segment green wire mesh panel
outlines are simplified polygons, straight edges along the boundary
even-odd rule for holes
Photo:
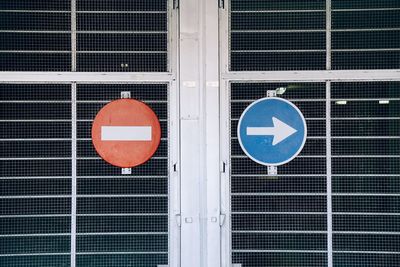
[[[334,266],[363,266],[370,267],[374,266],[389,267],[398,265],[400,261],[400,241],[399,237],[400,225],[400,131],[400,82],[366,82],[364,83],[333,83],[331,90],[332,100],[331,104],[332,116],[332,156],[333,230],[333,254]]]
[[[25,0],[21,1],[3,0],[0,4],[0,71],[71,71],[71,63],[71,1],[59,0],[50,1],[40,0]]]
[[[19,266],[70,266],[71,196],[71,84],[0,84],[0,227],[0,266],[14,267]]]
[[[141,72],[163,72],[167,71],[168,31],[167,15],[168,9],[168,0],[137,0],[133,1],[113,0],[77,0],[77,71],[111,71],[124,72],[128,71]]]
[[[329,66],[333,69],[393,69],[400,68],[400,2],[393,0],[382,1],[378,0],[368,0],[364,1],[354,0],[347,1],[337,0],[331,0],[331,12],[327,15],[326,0],[302,1],[285,0],[281,1],[256,1],[230,0],[230,70],[235,71],[292,70],[322,70]],[[327,25],[331,25],[329,39],[326,35]],[[330,42],[331,51],[326,51],[326,41]],[[327,55],[331,58],[331,62],[326,64]]]
[[[380,266],[384,267],[395,266],[399,263],[400,241],[399,237],[400,179],[400,82],[371,82],[333,83],[325,88],[325,83],[230,83],[231,160],[231,250],[232,262],[245,266],[327,266],[327,251],[330,244],[327,239],[327,182],[326,178],[327,162],[331,164],[332,180],[332,233],[333,266]],[[238,119],[245,108],[254,101],[265,96],[268,90],[279,89],[283,94],[279,96],[289,100],[298,106],[306,118],[308,129],[308,137],[304,148],[300,155],[290,163],[278,167],[278,176],[267,176],[267,168],[253,162],[244,155],[238,143],[236,133]],[[327,118],[331,125],[330,142],[331,155],[326,155],[327,142],[326,124]],[[330,104],[326,99],[326,93],[330,94]],[[327,113],[326,105],[330,105],[330,114]]]
[[[250,1],[230,0],[230,70],[235,71],[288,70],[313,70],[324,69],[326,64],[326,36],[325,32],[326,26],[325,0],[303,0],[299,1],[287,0],[281,1],[254,0]]]
[[[363,1],[353,0],[348,1],[336,0],[332,0],[332,69],[391,69],[400,68],[400,1],[390,0],[367,0]]]
[[[0,266],[14,267],[71,266],[134,266],[151,267],[168,264],[168,204],[169,196],[168,169],[169,150],[168,143],[168,98],[169,92],[167,84],[77,84],[76,97],[72,98],[71,84],[0,84]],[[131,97],[145,102],[153,109],[159,118],[162,130],[162,141],[156,153],[147,163],[133,169],[131,175],[122,175],[121,170],[104,162],[96,153],[91,142],[91,124],[97,112],[110,101],[121,97],[121,91],[131,91]],[[72,124],[76,120],[76,140],[77,160],[73,158]],[[71,251],[71,237],[76,242],[75,251]],[[76,262],[71,262],[71,252],[76,252]],[[76,180],[77,195],[72,196],[74,184]],[[72,114],[73,102],[77,109],[76,114]],[[76,210],[71,206],[76,196]],[[76,163],[76,178],[72,172]]]
[[[145,0],[125,1],[101,0],[97,1],[89,0],[76,0],[74,7],[71,1],[23,0],[14,1],[10,0],[3,0],[0,4],[0,55],[0,71],[69,71],[73,70],[82,71],[131,72],[166,72],[168,68],[168,0]]]
[[[303,267],[327,266],[327,227],[326,184],[326,110],[325,83],[232,83],[230,89],[231,179],[231,235],[232,241],[231,254],[233,263],[237,263],[244,267],[250,266]],[[278,167],[278,176],[268,176],[267,167],[258,164],[250,160],[240,148],[237,137],[237,126],[239,117],[246,107],[257,99],[265,97],[268,90],[274,90],[278,88],[285,88],[285,93],[279,96],[293,102],[303,113],[308,126],[308,137],[304,148],[298,157],[289,163]]]
[[[153,266],[168,264],[168,84],[77,84],[77,110],[78,136],[77,151],[78,155],[77,164],[77,256],[77,266],[85,267],[90,266]],[[96,153],[91,142],[91,124],[98,111],[111,100],[119,99],[122,91],[131,91],[131,97],[145,102],[153,109],[159,118],[162,129],[162,138],[160,146],[154,156],[145,164],[132,169],[132,175],[121,175],[121,168],[113,167],[102,160]]]

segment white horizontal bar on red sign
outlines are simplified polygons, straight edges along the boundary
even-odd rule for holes
[[[104,141],[151,141],[152,135],[152,126],[101,126],[101,140]]]

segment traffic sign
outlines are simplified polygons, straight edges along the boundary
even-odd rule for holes
[[[142,164],[149,160],[156,151],[159,145],[161,137],[161,129],[159,121],[153,110],[147,105],[142,102],[131,99],[119,99],[109,103],[100,110],[93,121],[92,128],[92,142],[98,154],[107,162],[115,166],[126,168],[134,167]]]
[[[307,133],[307,128],[305,120],[300,110],[292,103],[284,99],[276,97],[267,97],[258,100],[249,105],[242,114],[239,120],[237,132],[240,146],[247,156],[257,163],[268,166],[278,166],[287,163],[296,157],[300,152],[305,144]]]

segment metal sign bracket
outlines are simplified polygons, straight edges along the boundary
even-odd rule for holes
[[[267,90],[267,97],[276,97],[277,95],[276,90]]]
[[[126,99],[131,98],[131,92],[129,91],[122,91],[121,94],[121,99]],[[123,175],[128,175],[132,174],[132,168],[123,168],[122,167],[121,172]]]
[[[129,91],[122,91],[121,94],[121,99],[131,98],[131,92]]]
[[[267,166],[268,174],[269,175],[277,175],[278,173],[277,166]],[[276,97],[277,95],[277,94],[276,90],[267,90],[267,97]]]
[[[278,173],[277,166],[267,166],[268,174],[269,175],[277,175]]]

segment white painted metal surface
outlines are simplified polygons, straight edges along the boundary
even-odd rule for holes
[[[249,72],[224,72],[220,74],[224,80],[235,81],[283,81],[287,82],[304,81],[322,81],[329,80],[337,82],[346,81],[383,81],[400,80],[400,70],[392,69],[390,70],[353,70],[349,71],[339,70],[307,71],[271,71]]]
[[[152,141],[152,126],[101,126],[101,140],[104,141]]]
[[[190,0],[188,1],[183,1],[179,3],[179,69],[180,99],[179,103],[180,109],[180,124],[181,150],[180,157],[181,185],[181,213],[180,217],[181,225],[181,266],[189,266],[198,267],[202,266],[201,259],[202,258],[201,229],[202,217],[200,203],[200,191],[202,187],[201,167],[200,146],[201,146],[200,95],[200,74],[200,55],[201,57],[200,46],[201,33],[200,26],[200,9],[201,1]]]
[[[219,107],[220,88],[219,87],[219,38],[218,1],[212,0],[203,1],[202,21],[204,22],[203,43],[204,62],[201,64],[204,70],[203,85],[205,89],[203,93],[204,109],[203,115],[205,121],[203,125],[204,141],[203,145],[204,149],[203,160],[206,193],[204,194],[206,203],[205,207],[206,223],[206,244],[204,266],[213,267],[217,267],[221,266],[221,233],[220,228],[224,223],[225,217],[220,210],[220,169],[219,136],[220,136],[219,117],[220,112]]]
[[[121,82],[168,82],[175,79],[175,74],[171,72],[172,73],[134,73],[112,72],[37,72],[0,72],[0,82],[30,82],[28,83],[37,82],[66,83],[74,81],[78,83],[95,83],[108,82],[106,83]]]

